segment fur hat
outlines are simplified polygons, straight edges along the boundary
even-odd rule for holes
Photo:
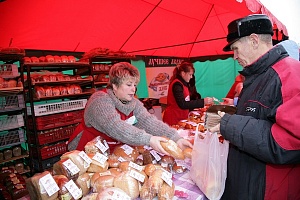
[[[266,15],[260,14],[254,14],[243,18],[237,19],[229,23],[228,27],[228,31],[227,40],[228,44],[222,49],[225,51],[231,51],[230,46],[239,39],[243,37],[251,35],[252,33],[261,34],[268,34],[273,35],[273,28],[272,24],[270,20]]]

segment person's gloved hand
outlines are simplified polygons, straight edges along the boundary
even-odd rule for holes
[[[193,145],[187,140],[183,138],[181,138],[176,142],[179,147],[183,150],[188,147],[193,148]]]
[[[162,153],[166,155],[171,155],[165,151],[163,147],[162,147],[160,142],[168,142],[168,139],[164,138],[165,137],[156,136],[152,136],[150,139],[150,146],[156,151]]]
[[[217,125],[209,129],[210,132],[213,133],[220,133],[220,123],[217,124]],[[222,118],[225,114],[225,112],[218,111],[218,115]]]

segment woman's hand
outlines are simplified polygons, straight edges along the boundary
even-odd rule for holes
[[[162,147],[160,142],[168,142],[168,139],[164,138],[166,137],[152,136],[150,139],[150,146],[156,151],[164,154],[170,156],[170,154],[165,151],[163,147]]]
[[[181,138],[176,142],[179,147],[183,150],[188,147],[193,148],[193,146],[188,140]]]

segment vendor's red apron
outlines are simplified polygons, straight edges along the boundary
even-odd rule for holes
[[[78,125],[73,133],[70,137],[68,143],[70,143],[76,136],[82,132],[82,135],[76,149],[82,151],[87,143],[95,138],[95,137],[99,136],[107,142],[109,146],[111,152],[113,152],[113,151],[116,146],[121,144],[122,143],[118,141],[99,131],[92,127],[88,127],[85,125],[84,118],[81,123]],[[120,115],[122,121],[123,119],[124,121],[133,116],[133,112],[132,112],[127,116],[116,109]]]
[[[171,126],[174,125],[176,125],[180,120],[184,120],[188,118],[189,110],[190,109],[181,109],[178,105],[176,101],[172,90],[174,83],[179,82],[182,84],[183,88],[183,94],[185,99],[189,96],[189,92],[188,87],[183,84],[180,80],[176,79],[169,85],[169,86],[167,98],[167,106],[164,112],[163,119],[164,122]]]

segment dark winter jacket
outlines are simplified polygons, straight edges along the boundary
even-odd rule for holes
[[[290,58],[284,48],[280,45],[274,47],[268,52],[251,65],[244,68],[241,74],[245,76],[244,86],[237,105],[237,113],[233,115],[226,114],[221,120],[220,131],[224,138],[230,142],[230,148],[228,158],[228,170],[226,182],[226,187],[222,199],[229,200],[259,200],[263,199],[274,200],[300,200],[300,103],[300,62]]]

